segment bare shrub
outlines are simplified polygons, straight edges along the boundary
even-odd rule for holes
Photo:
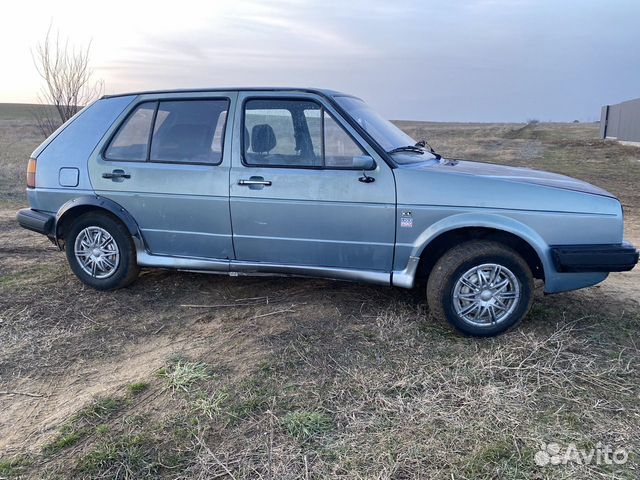
[[[82,107],[101,95],[103,88],[103,81],[92,82],[92,71],[89,65],[90,42],[85,48],[78,48],[69,45],[68,39],[61,41],[59,31],[54,36],[50,27],[43,42],[37,45],[33,54],[33,59],[37,70],[45,83],[38,94],[37,99],[39,103],[48,108],[32,109],[38,129],[46,138],[61,125],[75,115]]]

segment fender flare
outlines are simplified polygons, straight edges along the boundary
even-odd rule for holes
[[[74,210],[80,207],[94,207],[108,211],[122,221],[132,236],[137,248],[142,244],[142,236],[137,223],[130,213],[117,203],[107,198],[95,195],[87,195],[74,198],[68,201],[60,207],[55,216],[53,232],[54,238],[54,243],[59,246],[59,227],[66,216]]]
[[[554,271],[549,254],[549,246],[537,232],[528,226],[510,217],[494,213],[461,213],[449,216],[431,225],[416,238],[412,246],[411,256],[419,258],[426,247],[436,238],[445,232],[463,228],[488,228],[509,233],[518,237],[530,245],[538,256],[545,272]]]

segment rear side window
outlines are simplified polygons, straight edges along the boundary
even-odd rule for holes
[[[105,151],[105,158],[109,160],[162,162],[163,163],[193,163],[217,165],[222,162],[222,151],[229,101],[225,99],[207,100],[189,100],[150,102],[139,105],[121,126]]]
[[[147,102],[139,105],[121,126],[109,145],[105,153],[105,158],[112,160],[141,161],[145,161],[148,156],[149,133],[151,128],[156,107],[156,102]]]
[[[191,100],[187,101],[168,101],[159,103],[151,144],[150,161],[155,162],[190,163],[218,164],[222,161],[223,136],[228,106],[227,100]]]

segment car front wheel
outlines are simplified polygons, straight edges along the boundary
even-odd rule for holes
[[[124,287],[135,280],[139,272],[139,268],[136,262],[136,253],[134,244],[128,231],[122,223],[110,215],[96,212],[89,212],[79,217],[73,223],[66,238],[66,255],[71,268],[75,274],[83,283],[100,290],[110,290]]]
[[[472,240],[456,246],[447,251],[436,263],[429,277],[427,285],[427,298],[431,315],[437,318],[444,318],[457,329],[466,334],[476,336],[492,336],[502,333],[520,322],[527,314],[531,306],[533,294],[533,276],[525,260],[517,253],[508,247],[497,242],[481,240]]]

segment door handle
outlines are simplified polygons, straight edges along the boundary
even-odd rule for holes
[[[102,174],[102,178],[109,179],[113,179],[111,180],[117,181],[120,179],[127,179],[131,178],[131,175],[126,173],[124,170],[118,169],[116,169],[111,172],[106,172]]]
[[[241,179],[238,181],[238,185],[247,186],[271,186],[273,182],[262,179],[262,177],[252,177],[249,179]]]

